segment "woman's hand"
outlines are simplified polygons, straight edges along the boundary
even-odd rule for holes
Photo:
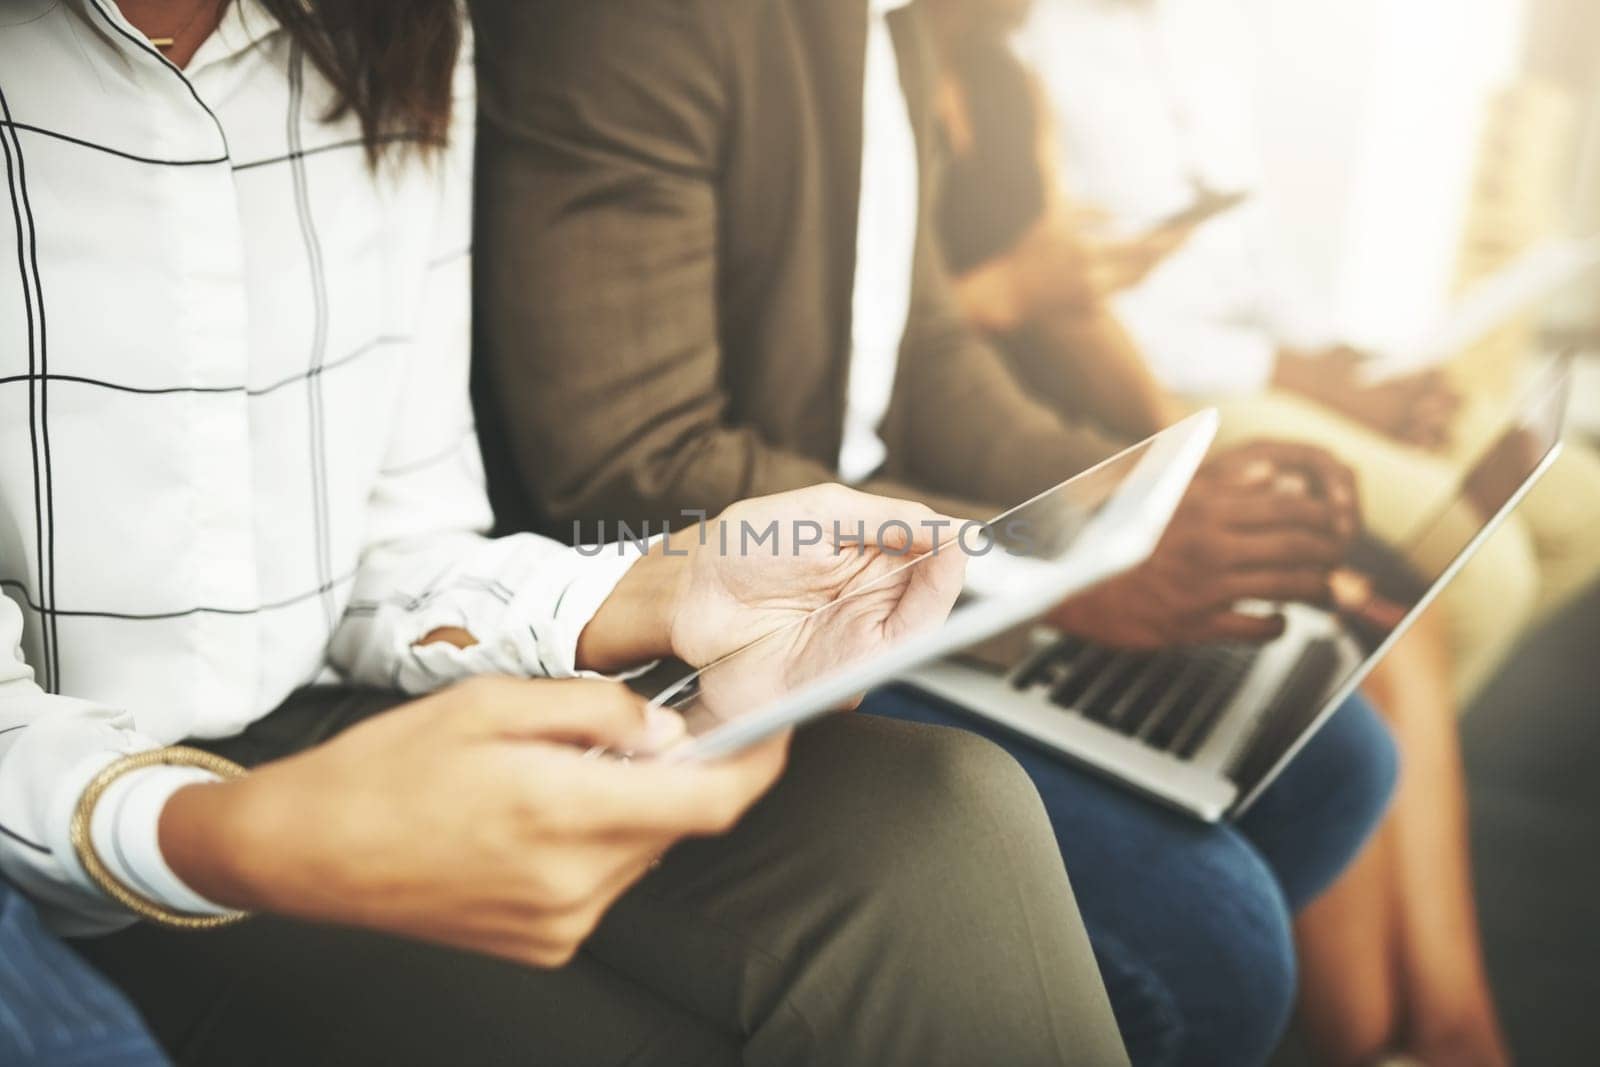
[[[262,767],[237,781],[188,787],[175,794],[160,818],[161,849],[177,875],[199,892],[223,905],[362,927],[552,967],[568,961],[614,900],[678,839],[725,832],[780,775],[787,750],[786,734],[716,764],[625,763],[582,756],[587,748],[655,747],[682,725],[669,711],[648,713],[642,701],[618,683],[480,678],[452,687],[362,723],[316,749]]]
[[[703,665],[774,632],[823,605],[872,585],[872,611],[851,613],[852,634],[865,640],[890,640],[922,620],[942,620],[960,592],[965,560],[955,545],[956,523],[919,504],[880,497],[829,484],[743,501],[702,526],[676,532],[631,568],[580,636],[578,662],[587,669],[614,670],[669,653],[693,665]],[[913,558],[929,553],[936,557],[897,575]]]

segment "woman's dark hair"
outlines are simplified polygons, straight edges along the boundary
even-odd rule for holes
[[[444,143],[450,118],[453,72],[462,41],[464,14],[458,0],[259,0],[304,50],[306,57],[333,86],[341,102],[330,119],[354,112],[366,140],[368,159],[375,164],[389,145],[435,147]]]

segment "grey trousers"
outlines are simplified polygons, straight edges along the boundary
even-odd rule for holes
[[[800,732],[784,779],[727,837],[683,843],[618,902],[572,964],[550,972],[362,932],[260,918],[212,933],[176,932],[143,925],[107,937],[76,942],[79,952],[125,990],[179,1062],[202,1064],[697,1065],[1047,1065],[1113,1067],[1127,1062],[1045,813],[1029,779],[1001,749],[967,733],[842,714]],[[256,763],[306,747],[396,702],[393,694],[324,689],[304,691],[239,737],[207,745],[241,762]]]

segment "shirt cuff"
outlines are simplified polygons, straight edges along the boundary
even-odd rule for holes
[[[578,637],[620,581],[648,549],[648,543],[625,541],[612,544],[568,549],[548,565],[548,572],[565,574],[563,583],[552,587],[542,580],[513,594],[496,624],[479,633],[471,621],[445,611],[436,618],[425,616],[416,629],[423,634],[445,626],[463,626],[478,638],[477,643],[463,649],[444,641],[412,646],[402,660],[396,680],[407,691],[422,692],[475,675],[490,674],[548,678],[593,677],[629,678],[649,670],[654,663],[643,664],[633,670],[610,675],[578,670],[576,663]]]
[[[140,895],[168,909],[191,915],[227,915],[233,911],[209,900],[194,891],[172,871],[159,847],[159,822],[164,807],[173,794],[187,785],[221,780],[200,768],[176,767],[149,767],[121,776],[106,789],[96,805],[90,825],[91,842],[99,859],[118,880]]]
[[[553,659],[558,669],[569,675],[593,675],[595,672],[581,672],[576,668],[577,646],[582,632],[625,575],[648,551],[647,545],[636,541],[624,541],[603,546],[570,550],[581,562],[572,578],[558,594],[549,609],[549,623],[542,627],[542,652]]]

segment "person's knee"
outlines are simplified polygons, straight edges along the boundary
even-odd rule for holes
[[[919,794],[918,803],[949,809],[944,813],[959,818],[968,814],[974,798],[985,808],[1013,813],[1045,825],[1044,810],[1034,785],[1019,763],[997,744],[974,733],[956,728],[929,727],[916,732],[903,746],[901,789],[910,788]]]
[[[1185,1004],[1180,995],[1183,984],[1172,982],[1142,953],[1131,948],[1117,934],[1107,931],[1096,931],[1092,937],[1094,951],[1122,1039],[1132,1062],[1143,1067],[1169,1067],[1183,1062],[1186,1042]]]
[[[1242,1033],[1250,1036],[1240,1044],[1250,1047],[1252,1058],[1237,1062],[1264,1062],[1281,1040],[1289,1024],[1297,994],[1298,974],[1292,931],[1292,919],[1284,899],[1266,870],[1262,870],[1250,890],[1240,890],[1248,901],[1246,921],[1235,926],[1239,933],[1230,952],[1235,972],[1254,976],[1248,983],[1253,992],[1236,1005],[1237,1024]]]
[[[1363,698],[1352,697],[1328,720],[1271,786],[1235,823],[1276,872],[1277,884],[1294,910],[1304,907],[1330,886],[1361,850],[1381,820],[1393,796],[1400,774],[1400,752],[1386,724]]]
[[[1061,864],[1047,817],[1035,787],[1018,763],[999,746],[968,731],[938,727],[907,728],[885,723],[895,732],[893,741],[870,766],[861,766],[862,788],[876,797],[877,817],[854,827],[856,859],[848,876],[880,898],[902,898],[907,905],[930,898],[930,876],[944,886],[960,881],[992,877],[980,858],[1000,835],[1025,847],[1021,859],[1029,870],[1044,868],[1059,874]],[[974,899],[972,907],[988,906]]]
[[[801,755],[805,761],[827,760],[831,795],[818,815],[830,825],[808,923],[813,933],[796,941],[797,953],[783,962],[769,1017],[778,1023],[761,1040],[794,1039],[786,1020],[804,1019],[815,1057],[841,1062],[972,1063],[997,1054],[1001,1063],[1120,1063],[1116,1032],[1043,805],[1025,771],[997,745],[964,731],[867,719]]]
[[[1160,884],[1160,893],[1142,892],[1133,885],[1115,920],[1088,912],[1094,949],[1130,1059],[1143,1067],[1199,1067],[1203,1065],[1264,1063],[1285,1032],[1296,996],[1297,973],[1290,911],[1270,868],[1239,835],[1221,831],[1199,843],[1153,858],[1142,876]]]
[[[1180,1065],[1265,1063],[1287,1029],[1296,997],[1298,976],[1289,907],[1271,871],[1255,853],[1241,844],[1218,872],[1205,908],[1184,915],[1195,927],[1195,940],[1188,945],[1189,962],[1183,971],[1185,986],[1170,991],[1183,1027],[1179,1056],[1170,1062]]]

